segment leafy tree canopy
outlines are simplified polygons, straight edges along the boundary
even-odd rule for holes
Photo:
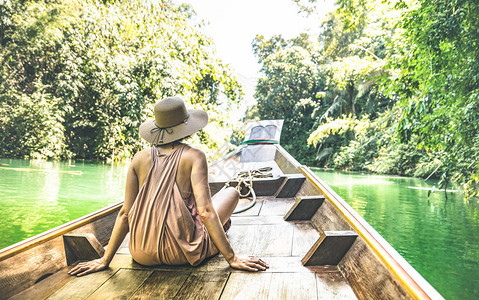
[[[263,77],[259,81],[256,93],[258,104],[255,111],[262,117],[285,118],[287,123],[284,143],[302,162],[351,170],[367,170],[384,173],[441,178],[440,186],[445,187],[450,180],[463,184],[470,196],[477,194],[479,179],[479,124],[478,120],[479,56],[479,6],[477,1],[448,1],[402,0],[390,1],[338,0],[336,9],[327,15],[322,24],[317,40],[304,34],[288,41],[278,35],[268,40],[259,35],[253,43],[253,48],[262,66]],[[294,0],[301,11],[313,15],[320,5],[316,0]],[[308,121],[300,124],[300,131],[309,133],[307,139],[293,131],[299,127],[288,125],[301,118]],[[306,99],[312,103],[303,114],[296,114],[295,107]],[[317,154],[299,146],[307,141]],[[308,74],[309,80],[301,75]],[[292,80],[293,75],[300,81]]]
[[[0,4],[0,27],[5,29],[0,37],[1,50],[0,65],[0,140],[2,144],[0,156],[19,157],[64,158],[70,157],[94,159],[116,158],[121,159],[129,157],[144,146],[138,135],[139,124],[152,116],[153,105],[159,99],[173,95],[182,95],[191,106],[213,111],[225,102],[235,105],[243,94],[231,70],[217,58],[212,41],[201,33],[189,18],[195,13],[188,6],[177,6],[168,1],[154,2],[141,0],[129,1],[107,1],[71,0],[59,2],[8,0]],[[206,144],[205,150],[211,154],[227,138],[226,134],[210,133],[207,128],[198,138]],[[227,113],[210,113],[211,128],[224,127],[228,122]]]

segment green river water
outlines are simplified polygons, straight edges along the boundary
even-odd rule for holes
[[[464,201],[462,193],[449,193],[447,202],[443,193],[433,193],[428,199],[426,190],[416,188],[428,188],[432,185],[420,179],[314,170],[324,180],[362,216],[420,273],[447,299],[479,299],[479,204],[477,200]],[[122,200],[127,169],[127,165],[114,165],[74,161],[64,162],[0,159],[0,203],[3,207],[0,211],[0,249]]]

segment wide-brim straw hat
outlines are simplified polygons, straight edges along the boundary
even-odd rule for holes
[[[208,122],[208,115],[204,110],[196,109],[187,109],[183,99],[179,97],[168,97],[157,102],[154,107],[154,119],[150,119],[141,124],[139,128],[140,136],[147,141],[155,145],[167,144],[188,136],[205,127]]]

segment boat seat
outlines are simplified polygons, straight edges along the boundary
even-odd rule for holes
[[[323,231],[318,239],[307,253],[302,260],[302,264],[306,266],[314,266],[337,265],[348,251],[356,239],[358,234],[353,231],[347,230],[349,231]],[[310,221],[323,204],[325,200],[324,195],[317,195],[313,196],[308,196],[298,197],[295,203],[284,217],[284,221]]]
[[[316,242],[303,258],[301,263],[305,266],[314,266],[337,265],[348,251],[356,239],[358,234],[352,231],[324,231]]]
[[[75,264],[80,261],[87,261],[100,258],[102,257],[105,251],[103,247],[97,239],[92,233],[83,233],[81,234],[67,234],[63,235],[63,240],[67,265],[70,266]]]
[[[317,196],[306,196],[298,197],[295,203],[284,217],[284,221],[306,221],[310,220],[323,203],[325,198],[322,194]]]

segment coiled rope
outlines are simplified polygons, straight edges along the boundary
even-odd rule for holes
[[[235,210],[232,214],[237,214],[245,211],[251,208],[255,205],[256,201],[256,194],[253,187],[253,178],[268,178],[273,177],[271,170],[273,169],[270,167],[262,167],[264,168],[253,169],[244,171],[240,171],[228,181],[222,189],[229,187],[232,181],[238,181],[238,184],[234,187],[239,193],[241,198],[245,198],[251,195],[252,199],[251,203],[247,207]],[[241,194],[242,186],[248,188],[248,191],[245,195]]]

